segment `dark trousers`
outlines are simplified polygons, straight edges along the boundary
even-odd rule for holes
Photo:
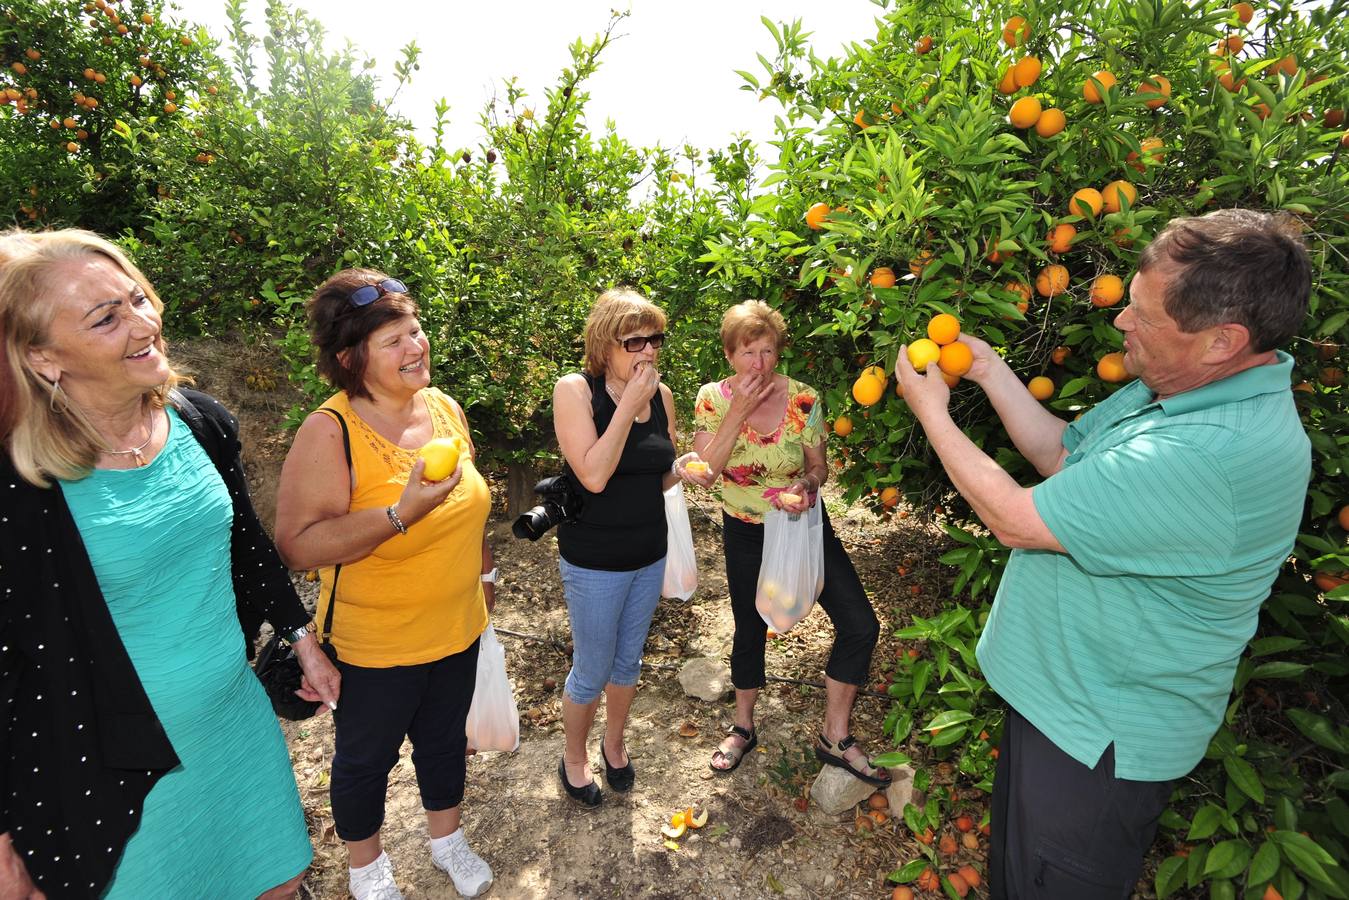
[[[878,621],[850,559],[832,528],[827,515],[823,510],[824,584],[818,602],[829,617],[835,629],[835,638],[825,671],[830,678],[843,683],[861,685],[866,682],[872,653],[879,635]],[[728,586],[735,624],[731,660],[732,683],[739,689],[761,688],[765,683],[765,648],[767,625],[755,607],[756,591],[763,552],[764,525],[743,522],[723,512],[723,538]]]
[[[1130,897],[1172,791],[1172,782],[1137,781],[1115,778],[1113,743],[1091,769],[1064,753],[1019,713],[1009,707],[999,750],[992,795],[989,887],[993,900],[1126,900]]]
[[[376,834],[383,824],[388,775],[396,762],[405,735],[413,744],[412,758],[424,809],[434,811],[454,808],[463,800],[466,772],[466,719],[476,684],[478,640],[465,650],[431,663],[384,668],[368,668],[337,662],[341,677],[341,693],[334,716],[335,750],[332,766],[330,792],[336,834],[344,841],[362,841]]]

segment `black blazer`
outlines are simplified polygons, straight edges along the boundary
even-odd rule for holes
[[[158,779],[179,763],[119,637],[60,487],[39,489],[18,476],[7,454],[0,452],[0,696],[7,722],[0,736],[0,833],[8,831],[35,884],[50,898],[98,897],[107,886],[127,840],[138,826],[145,797]],[[232,570],[242,635],[249,657],[261,622],[269,620],[278,631],[297,629],[309,619],[271,542],[252,507],[240,459],[237,420],[213,398],[195,390],[174,392],[173,405],[213,461],[232,497],[234,510],[231,544]]]

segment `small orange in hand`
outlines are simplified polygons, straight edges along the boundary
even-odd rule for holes
[[[1123,281],[1118,276],[1111,274],[1106,274],[1097,277],[1093,282],[1091,289],[1090,298],[1093,305],[1099,308],[1110,307],[1117,303],[1124,296]]]
[[[925,338],[914,341],[907,349],[909,359],[912,366],[917,372],[925,372],[929,364],[937,362],[940,358],[941,352],[940,346],[931,340]]]
[[[942,313],[933,317],[929,322],[927,328],[927,334],[930,339],[939,345],[945,345],[956,341],[960,333],[961,326],[959,320],[953,315],[946,313]]]
[[[805,220],[808,227],[813,230],[820,230],[826,217],[831,210],[827,203],[820,202],[813,205],[808,209],[805,215]]]
[[[962,376],[969,372],[973,364],[973,355],[968,345],[957,341],[941,347],[938,365],[942,372],[950,376]]]
[[[1098,104],[1102,102],[1103,94],[1117,83],[1116,76],[1105,70],[1096,71],[1084,84],[1082,91],[1085,100],[1091,104]]]
[[[1098,362],[1096,369],[1098,376],[1106,382],[1117,383],[1127,380],[1130,376],[1124,365],[1124,354],[1120,352],[1106,353]]]
[[[1038,401],[1044,401],[1050,399],[1053,395],[1055,387],[1053,381],[1049,378],[1045,376],[1038,376],[1033,378],[1028,382],[1027,387],[1030,394]]]
[[[1042,107],[1038,99],[1029,96],[1018,99],[1012,106],[1007,117],[1014,128],[1025,129],[1032,127],[1036,124],[1042,112]]]

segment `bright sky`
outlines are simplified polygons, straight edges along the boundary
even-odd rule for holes
[[[818,56],[836,56],[844,44],[873,37],[881,9],[869,0],[577,0],[486,0],[429,3],[423,0],[310,0],[296,4],[314,14],[328,31],[330,50],[349,40],[376,61],[385,97],[393,87],[392,66],[401,47],[414,38],[422,50],[421,68],[396,105],[428,142],[438,97],[450,102],[449,148],[477,145],[480,108],[494,95],[503,97],[502,80],[513,75],[536,103],[570,60],[568,45],[579,37],[588,40],[602,32],[614,7],[631,10],[589,84],[588,118],[592,129],[601,130],[606,120],[614,120],[620,135],[637,145],[722,147],[740,132],[759,141],[761,153],[776,155],[767,145],[780,106],[741,89],[737,68],[764,77],[756,52],[773,59],[775,43],[759,17],[764,14],[776,22],[800,19]],[[186,20],[203,25],[223,42],[228,32],[223,0],[174,0]],[[248,18],[257,34],[264,19],[265,0],[247,0]]]

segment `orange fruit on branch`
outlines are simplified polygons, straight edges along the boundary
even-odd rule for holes
[[[910,260],[909,265],[910,272],[916,277],[921,277],[924,271],[931,262],[933,257],[931,252],[927,249],[920,251],[918,255]]]
[[[1053,226],[1049,232],[1047,238],[1048,247],[1053,252],[1062,254],[1071,250],[1073,240],[1078,233],[1075,225],[1064,223]]]
[[[1118,276],[1111,274],[1105,274],[1098,277],[1093,281],[1090,294],[1091,303],[1098,308],[1103,308],[1115,305],[1123,296],[1124,290],[1122,280]]]
[[[1091,104],[1100,104],[1105,93],[1118,82],[1115,75],[1106,70],[1098,70],[1084,83],[1082,91],[1085,100]]]
[[[1082,188],[1075,192],[1070,199],[1069,206],[1070,214],[1093,218],[1101,212],[1104,205],[1104,199],[1102,193],[1093,188]]]
[[[1058,346],[1051,352],[1051,361],[1056,365],[1062,366],[1068,357],[1072,352],[1071,348],[1064,346]]]
[[[1025,129],[1033,127],[1039,119],[1042,112],[1042,107],[1038,99],[1031,97],[1022,97],[1013,104],[1008,115],[1009,122],[1018,129]]]
[[[915,52],[919,55],[925,55],[931,51],[933,47],[933,39],[929,36],[922,36],[915,44]]]
[[[951,376],[963,376],[969,371],[973,363],[973,355],[968,345],[957,341],[941,347],[938,364],[942,372]]]
[[[1043,268],[1037,276],[1036,281],[1036,290],[1042,296],[1049,298],[1064,292],[1067,288],[1069,283],[1069,273],[1065,266],[1053,264]]]
[[[1103,208],[1108,213],[1115,213],[1120,212],[1126,201],[1131,208],[1136,204],[1138,193],[1136,188],[1129,182],[1121,179],[1109,183],[1103,191]]]
[[[960,332],[961,324],[955,316],[947,313],[940,313],[930,320],[927,327],[927,334],[930,339],[939,345],[949,344],[957,340]]]
[[[1018,60],[1013,68],[1014,80],[1019,88],[1029,87],[1037,81],[1042,71],[1041,61],[1035,55],[1027,55]]]
[[[1253,20],[1254,10],[1252,4],[1245,2],[1237,2],[1230,7],[1242,24],[1248,24]]]
[[[1159,95],[1148,100],[1144,103],[1148,108],[1156,109],[1166,104],[1170,98],[1172,91],[1171,82],[1166,78],[1159,75],[1152,75],[1140,84],[1138,90],[1139,94],[1154,94]]]
[[[998,83],[997,88],[999,92],[1004,95],[1010,95],[1016,92],[1018,89],[1015,78],[1015,70],[1013,66],[1009,66],[1002,75]]]
[[[882,381],[869,374],[862,374],[854,383],[852,387],[852,394],[855,401],[861,406],[871,406],[880,400],[884,392],[885,386]]]
[[[1020,281],[1011,281],[1004,286],[1007,291],[1014,293],[1022,298],[1018,306],[1022,303],[1029,304],[1031,297],[1031,287]]]
[[[830,206],[826,203],[820,202],[812,205],[807,211],[805,215],[805,220],[808,227],[813,230],[820,230],[826,217],[831,211]]]
[[[1112,352],[1106,354],[1098,361],[1096,369],[1098,376],[1106,382],[1115,383],[1127,380],[1130,376],[1123,362],[1124,356],[1123,352]]]
[[[869,281],[873,287],[888,288],[894,287],[896,280],[895,274],[891,268],[887,267],[879,267],[871,273]]]
[[[1002,36],[1004,41],[1009,48],[1014,48],[1027,42],[1031,35],[1031,29],[1029,23],[1020,15],[1009,17],[1002,30]]]
[[[1052,137],[1062,132],[1066,125],[1066,117],[1062,110],[1052,107],[1042,111],[1035,124],[1035,132],[1042,138]]]
[[[1055,388],[1053,381],[1049,378],[1045,376],[1036,376],[1027,383],[1027,388],[1029,392],[1036,400],[1043,401],[1050,399],[1053,395]]]

